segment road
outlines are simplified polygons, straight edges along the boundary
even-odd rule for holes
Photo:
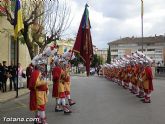
[[[78,103],[71,107],[73,112],[71,115],[64,115],[62,112],[58,113],[54,112],[54,107],[55,99],[52,99],[49,93],[49,101],[47,105],[46,115],[47,115],[48,124],[106,124],[165,124],[165,96],[164,98],[165,90],[165,80],[154,80],[154,85],[155,89],[152,95],[152,103],[148,104],[142,103],[139,98],[137,98],[127,90],[126,90],[114,83],[103,78],[94,76],[92,77],[86,77],[72,76],[72,98]],[[26,95],[19,98],[5,103],[0,105],[0,124],[7,124],[3,121],[5,117],[15,117],[28,118],[33,117],[33,113],[28,110],[28,102],[30,96]],[[27,124],[31,122],[21,122],[21,124]],[[50,88],[50,93],[51,93],[52,88]]]

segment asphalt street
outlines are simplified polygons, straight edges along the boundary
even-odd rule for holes
[[[98,77],[97,76],[85,77],[74,76],[71,78],[72,84],[72,99],[76,100],[76,105],[72,106],[71,108],[73,112],[71,115],[64,115],[63,112],[58,113],[54,111],[55,101],[56,100],[51,97],[52,85],[50,87],[49,102],[48,100],[46,113],[48,122],[50,124],[165,124],[165,96],[164,98],[165,90],[165,80],[154,80],[154,91],[151,98],[153,103],[147,104],[142,103],[139,98],[136,97],[127,90],[126,90],[114,83],[104,78]],[[29,99],[29,94],[24,96],[20,97],[11,101],[5,102],[7,103],[0,104],[0,124],[5,124],[8,122],[4,122],[4,118],[6,117],[10,118],[11,117],[27,118],[34,117],[32,112],[29,111],[28,105]],[[29,124],[33,122],[20,122],[22,124]],[[19,122],[14,122],[17,124]]]

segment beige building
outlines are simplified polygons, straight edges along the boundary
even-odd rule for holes
[[[17,44],[13,39],[13,26],[7,21],[5,16],[0,16],[0,61],[2,64],[2,61],[7,61],[7,65],[10,65],[11,61],[15,61],[16,64],[17,52],[17,47],[16,43]],[[26,45],[24,45],[20,43],[19,46],[19,62],[23,65],[21,66],[25,67],[29,64],[31,60],[30,59],[29,53],[27,48]]]
[[[4,1],[2,1],[0,0],[0,63],[2,63],[2,61],[7,61],[7,65],[10,65],[12,60],[16,65],[17,61],[17,44],[15,40],[14,42],[13,36],[14,32],[14,28],[7,20],[7,18],[3,7]],[[28,50],[26,45],[24,44],[19,43],[19,61],[23,67],[24,68],[28,67],[27,66],[31,61]],[[7,3],[10,5],[11,3],[11,11],[14,12],[14,7],[15,5],[13,1]],[[33,46],[35,47],[35,52],[38,52],[39,50],[37,46]]]
[[[13,26],[7,21],[5,16],[0,16],[0,61],[2,64],[2,61],[7,61],[7,65],[10,65],[11,63],[11,61],[15,61],[16,64],[17,60],[17,44],[13,39]],[[27,67],[27,66],[31,61],[29,53],[26,45],[24,43],[24,45],[20,43],[19,46],[19,62],[22,64],[23,68]],[[57,43],[59,47],[59,54],[62,54],[67,51],[72,49],[73,45],[74,45],[74,41],[71,39],[67,39],[69,40],[61,40],[57,41]],[[37,46],[36,45],[35,53],[39,52],[39,50]]]
[[[93,54],[97,54],[97,56],[99,56],[103,59],[103,63],[106,63],[107,57],[107,51],[108,49],[107,48],[101,49],[97,48],[94,44],[93,47]]]
[[[97,49],[96,54],[101,57],[103,58],[103,63],[106,63],[107,57],[107,50],[109,49],[106,48],[104,49]]]
[[[130,38],[131,37],[127,37],[125,38],[119,39],[115,41],[109,42],[108,45],[110,46],[111,50],[111,56],[112,60],[116,58],[118,58],[124,55],[128,54],[128,55],[138,50],[138,51],[142,51],[142,41],[141,37],[135,38],[134,37]],[[144,54],[145,54],[153,59],[156,63],[159,62],[165,61],[165,36],[159,35],[161,36],[149,37],[144,37],[143,44],[143,48]]]
[[[63,53],[67,51],[72,50],[73,46],[75,41],[73,39],[69,39],[67,40],[59,40],[58,39],[57,44],[59,47],[58,54],[62,55]]]

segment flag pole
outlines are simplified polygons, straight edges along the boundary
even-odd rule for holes
[[[18,73],[19,59],[19,41],[18,37],[19,33],[22,29],[24,29],[23,19],[22,16],[21,5],[20,0],[16,0],[15,10],[14,15],[14,36],[15,40],[17,43],[17,83],[16,88],[17,86],[16,91],[16,98],[18,98],[18,76],[19,78]]]
[[[19,64],[19,41],[17,36],[17,42],[16,40],[17,44],[17,83],[16,88],[17,86],[16,91],[16,98],[18,98],[18,76],[19,78],[18,73],[19,71],[18,70],[19,66],[18,68]]]
[[[143,52],[143,11],[144,7],[143,4],[143,0],[141,0],[141,30],[142,40],[141,38],[142,42],[141,40],[142,44],[142,54]]]

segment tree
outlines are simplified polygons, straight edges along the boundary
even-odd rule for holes
[[[76,53],[78,54],[75,54],[75,59],[71,60],[70,61],[72,65],[77,67],[79,63],[83,63],[83,61],[81,57],[80,58],[80,54]]]
[[[103,64],[103,57],[102,56],[98,56],[98,64],[101,65]]]
[[[42,1],[34,0],[25,0],[27,1],[23,1],[22,5],[23,17],[24,28],[21,32],[22,36],[21,40],[24,40],[24,42],[27,46],[31,59],[35,56],[34,47],[36,45],[38,45],[41,50],[42,51],[46,45],[52,41],[55,41],[61,37],[63,32],[67,29],[70,15],[69,16],[70,11],[69,7],[68,7],[66,2],[63,0],[59,2],[59,0],[52,0],[54,1],[48,0],[44,0],[46,1],[40,0]],[[11,7],[9,3],[7,1],[6,4],[4,6],[6,11],[7,19],[10,23],[10,24],[14,26],[14,14],[10,9]],[[46,25],[46,27],[43,26]]]
[[[91,67],[95,67],[98,66],[99,62],[99,60],[97,54],[94,54],[93,59],[91,66]]]
[[[111,61],[111,54],[110,45],[109,48],[107,51],[107,63],[109,63],[110,65]]]
[[[91,67],[97,67],[98,65],[102,65],[103,63],[103,57],[99,55],[95,54],[94,54],[92,62]]]

